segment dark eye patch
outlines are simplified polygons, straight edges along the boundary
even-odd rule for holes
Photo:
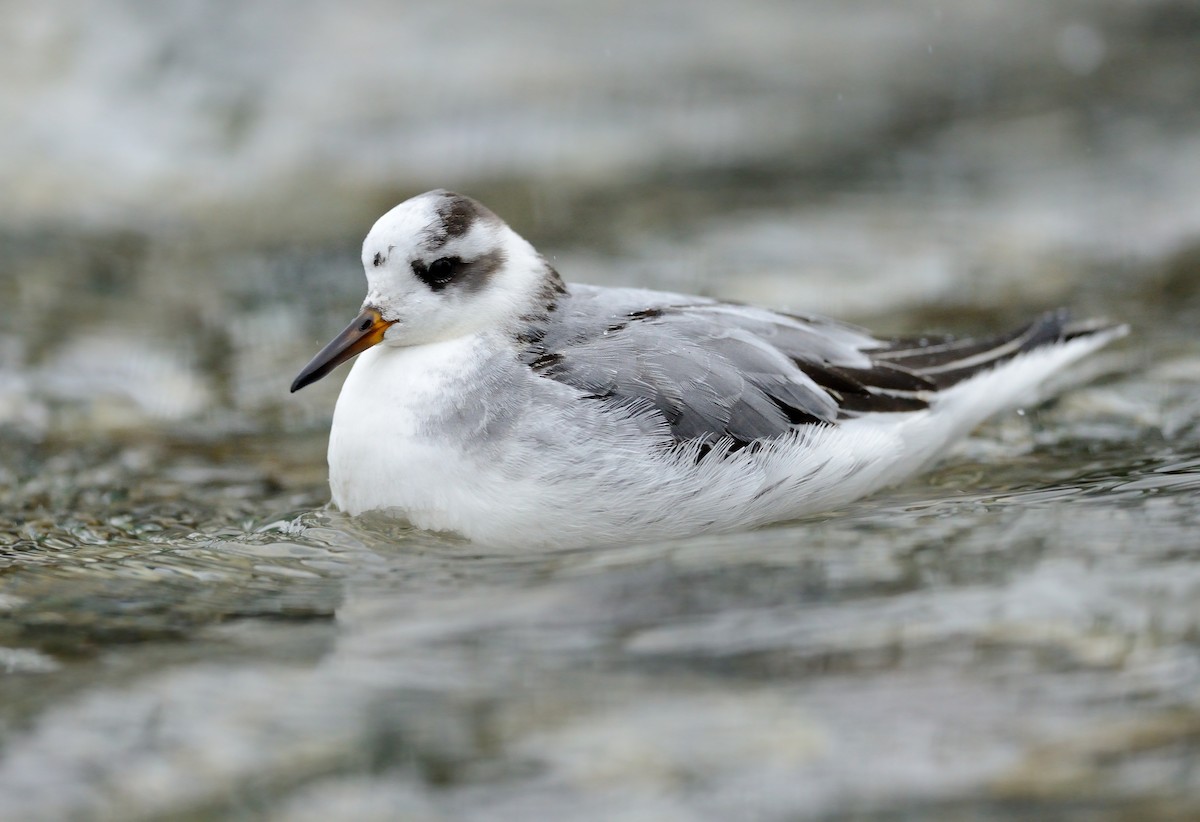
[[[456,289],[468,294],[477,292],[484,288],[505,263],[507,257],[502,250],[498,248],[471,259],[465,260],[457,256],[440,257],[429,263],[416,259],[410,264],[414,275],[428,286],[432,291],[438,292],[453,284]]]

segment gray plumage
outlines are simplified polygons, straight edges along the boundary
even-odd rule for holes
[[[652,406],[665,420],[676,440],[697,440],[709,445],[728,439],[735,447],[778,436],[801,425],[830,424],[865,413],[905,412],[923,409],[935,393],[987,368],[1042,345],[1070,339],[1074,333],[1064,312],[1050,312],[1013,332],[993,338],[878,339],[861,329],[831,320],[790,315],[752,307],[657,292],[572,285],[556,298],[551,312],[540,320],[522,359],[540,374],[584,391],[588,401],[631,407]]]

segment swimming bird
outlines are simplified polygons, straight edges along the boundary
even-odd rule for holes
[[[1126,332],[1125,327],[1100,321],[1072,322],[1063,311],[1044,314],[1010,333],[984,339],[948,337],[882,338],[843,323],[699,297],[640,289],[567,284],[537,250],[479,201],[438,189],[409,199],[380,217],[365,239],[361,256],[369,289],[360,314],[301,371],[290,388],[294,393],[357,354],[337,401],[327,450],[333,504],[352,515],[376,509],[395,513],[421,529],[452,532],[475,541],[504,546],[602,545],[747,529],[833,509],[915,474],[990,415],[1028,399],[1047,377]]]

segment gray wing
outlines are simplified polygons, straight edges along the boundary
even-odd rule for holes
[[[924,409],[935,392],[1036,346],[1067,337],[1066,314],[1049,314],[1010,335],[984,340],[945,337],[880,341],[861,329],[824,319],[800,317],[750,307],[657,292],[572,285],[522,357],[538,374],[582,390],[590,399],[627,407],[652,407],[665,418],[675,439],[714,444],[725,439],[737,446],[774,437],[803,425],[827,424],[868,413],[892,413]]]

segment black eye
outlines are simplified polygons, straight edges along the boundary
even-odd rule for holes
[[[429,276],[432,280],[443,281],[450,279],[453,275],[455,267],[455,261],[450,258],[439,258],[429,265]]]
[[[442,257],[427,265],[420,261],[414,261],[412,265],[413,273],[435,291],[441,290],[455,278],[462,268],[462,260],[457,257]]]
[[[358,329],[360,332],[364,332],[368,330],[373,324],[372,319],[366,318],[359,324]]]

